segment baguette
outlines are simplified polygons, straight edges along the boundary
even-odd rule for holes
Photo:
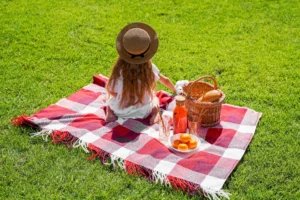
[[[213,102],[219,100],[221,98],[222,94],[219,90],[213,90],[209,91],[199,98],[198,101],[203,102]]]

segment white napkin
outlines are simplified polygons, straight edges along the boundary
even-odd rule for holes
[[[176,93],[178,95],[182,94],[183,92],[183,87],[189,84],[189,81],[187,80],[180,80],[178,81],[177,81],[175,85]]]

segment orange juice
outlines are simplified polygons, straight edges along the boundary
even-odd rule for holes
[[[174,134],[181,133],[186,133],[187,129],[187,110],[184,104],[185,104],[185,97],[180,95],[175,97],[176,101],[176,105],[173,111],[173,130]]]

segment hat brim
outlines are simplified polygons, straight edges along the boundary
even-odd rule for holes
[[[120,57],[127,62],[133,64],[141,64],[146,62],[152,58],[156,52],[158,48],[158,37],[154,29],[148,25],[143,23],[137,22],[128,25],[123,28],[118,35],[116,42],[116,48]],[[123,44],[123,40],[124,34],[129,30],[134,28],[140,28],[146,31],[148,34],[150,38],[150,44],[148,50],[145,52],[143,57],[138,56],[133,58],[131,54],[130,54],[124,49]]]

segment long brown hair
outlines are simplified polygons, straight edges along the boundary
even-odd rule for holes
[[[141,64],[131,64],[123,60],[122,58],[118,57],[108,81],[106,88],[109,94],[110,95],[114,93],[114,88],[116,84],[116,81],[122,74],[123,78],[123,84],[122,97],[120,103],[120,107],[123,108],[141,103],[142,104],[144,96],[147,92],[153,99],[153,93],[152,93],[156,86],[155,77],[152,68],[152,62],[149,60],[148,62]]]

